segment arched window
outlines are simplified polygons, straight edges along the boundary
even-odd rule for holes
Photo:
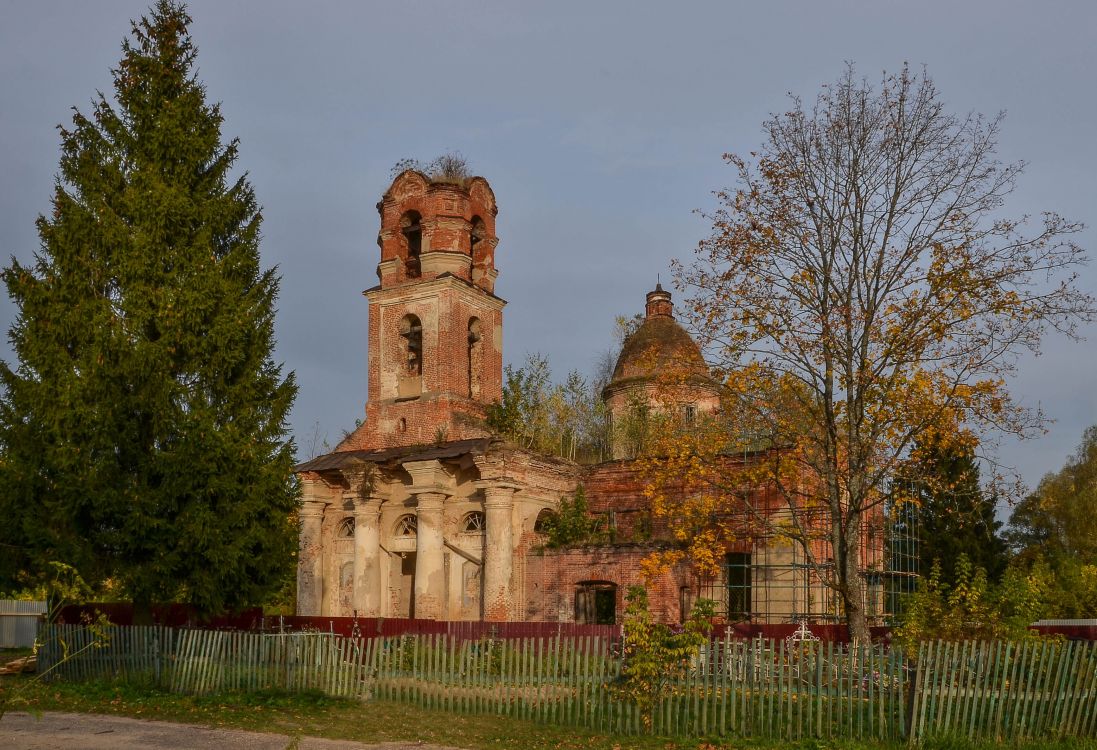
[[[486,227],[482,219],[475,215],[470,223],[470,251],[474,257],[477,251],[477,246],[486,236],[487,232]]]
[[[421,272],[420,257],[422,246],[422,228],[420,215],[414,211],[409,211],[401,218],[401,232],[405,239],[406,248],[405,273],[410,278],[418,278]]]
[[[336,531],[336,538],[353,538],[355,529],[355,519],[352,517],[346,517],[340,521]]]
[[[481,324],[478,318],[472,317],[468,323],[467,352],[468,396],[472,399],[479,399],[481,394],[482,350],[482,341]]]
[[[408,314],[401,320],[400,329],[400,334],[403,339],[404,367],[405,376],[422,376],[422,325],[419,318],[413,314]]]
[[[485,527],[485,517],[483,512],[478,511],[474,511],[466,514],[463,519],[462,524],[462,531],[469,533],[480,533],[484,531]]]
[[[539,512],[536,518],[534,526],[535,533],[542,534],[547,534],[552,523],[555,521],[557,514],[553,511],[549,509],[544,509]]]
[[[417,534],[417,517],[413,514],[408,514],[399,518],[394,528],[394,537],[415,537]]]

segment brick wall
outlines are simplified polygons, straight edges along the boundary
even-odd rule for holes
[[[650,544],[621,544],[534,551],[526,559],[526,619],[545,621],[574,621],[576,592],[581,584],[592,581],[613,583],[616,587],[616,616],[619,623],[625,607],[625,594],[631,585],[644,585],[641,563],[654,549]],[[688,566],[678,565],[658,576],[647,584],[650,608],[656,621],[679,622],[681,589],[692,585]]]
[[[407,171],[397,177],[377,207],[381,215],[379,285],[365,292],[369,302],[368,353],[368,395],[364,424],[335,450],[386,448],[488,436],[484,422],[486,406],[502,398],[502,310],[506,302],[494,295],[497,206],[488,182],[476,176],[459,184],[432,181],[416,171]],[[415,227],[413,243],[408,227]]]

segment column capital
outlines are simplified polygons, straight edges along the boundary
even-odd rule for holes
[[[302,477],[300,482],[301,488],[301,495],[304,501],[315,500],[320,500],[327,501],[327,496],[331,495],[331,487],[321,478],[317,475],[307,477]]]
[[[323,516],[326,509],[330,503],[324,500],[306,499],[301,502],[298,513],[301,518],[319,518]]]
[[[433,459],[432,460],[410,461],[403,462],[402,466],[412,478],[412,486],[410,490],[413,495],[423,491],[430,492],[444,491],[445,487],[450,483],[451,478],[447,473],[439,460]]]
[[[506,491],[513,492],[522,489],[523,485],[508,476],[495,479],[481,479],[473,481],[473,485],[478,489],[486,491],[491,490]]]
[[[514,495],[522,487],[513,481],[488,479],[490,480],[474,480],[474,486],[483,491],[485,500],[485,507],[489,506],[504,505],[508,506],[512,504]]]
[[[369,497],[363,498],[359,497],[354,501],[353,510],[354,517],[366,520],[375,519],[380,515],[381,499],[377,497]]]
[[[440,510],[449,494],[439,491],[424,491],[415,493],[416,503],[417,510]]]
[[[409,489],[409,493],[414,497],[418,498],[424,495],[440,495],[444,497],[450,497],[453,493],[449,488],[440,484],[434,484],[432,485],[414,486]]]

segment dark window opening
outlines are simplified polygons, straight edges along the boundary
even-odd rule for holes
[[[584,624],[616,624],[616,594],[617,586],[609,582],[585,582],[578,585],[576,591],[576,597],[575,616],[576,622]]]
[[[724,569],[724,576],[727,595],[727,620],[732,621],[750,620],[752,600],[751,579],[751,555],[747,553],[730,553],[725,556]]]
[[[483,512],[474,511],[467,514],[463,519],[462,530],[468,533],[482,533],[485,528],[485,516]]]
[[[544,509],[537,515],[534,526],[534,532],[540,534],[547,534],[549,528],[556,519],[556,513],[548,509]]]
[[[397,522],[394,528],[394,537],[417,537],[417,516],[410,514],[401,517]]]
[[[406,375],[417,376],[422,375],[422,326],[420,320],[417,316],[410,314],[405,316],[401,322],[400,333],[404,340],[404,351],[405,359],[404,366]]]
[[[684,420],[687,425],[691,425],[695,423],[696,417],[696,407],[693,405],[686,405],[684,408]]]
[[[480,217],[473,217],[470,227],[470,251],[473,255],[476,252],[478,243],[482,241],[486,235],[486,227],[483,221]]]
[[[481,394],[482,350],[482,341],[481,324],[478,318],[471,318],[468,325],[467,352],[468,397],[472,399],[479,399]]]
[[[696,598],[689,586],[682,586],[679,591],[680,623],[685,623],[693,607]]]
[[[410,278],[416,278],[420,276],[421,270],[420,257],[422,246],[422,228],[419,214],[413,211],[405,215],[401,221],[401,232],[404,236],[407,250],[405,264],[406,275]]]

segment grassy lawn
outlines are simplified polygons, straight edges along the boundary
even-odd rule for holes
[[[255,693],[197,697],[176,695],[150,688],[107,682],[45,684],[25,677],[0,677],[0,701],[10,699],[6,710],[102,713],[256,731],[277,732],[293,736],[313,736],[369,742],[418,741],[478,750],[510,748],[525,750],[609,750],[631,748],[657,750],[699,750],[800,748],[818,750],[897,750],[908,746],[846,741],[808,741],[800,743],[739,739],[719,741],[677,740],[662,738],[615,737],[601,733],[560,728],[494,716],[469,716],[417,708],[411,705],[380,701],[360,702],[328,698],[318,694]],[[1093,750],[1095,743],[1068,742],[1024,745],[1031,750]],[[921,745],[929,750],[957,750],[974,746],[965,742],[941,741]],[[1001,747],[989,744],[975,747]]]

